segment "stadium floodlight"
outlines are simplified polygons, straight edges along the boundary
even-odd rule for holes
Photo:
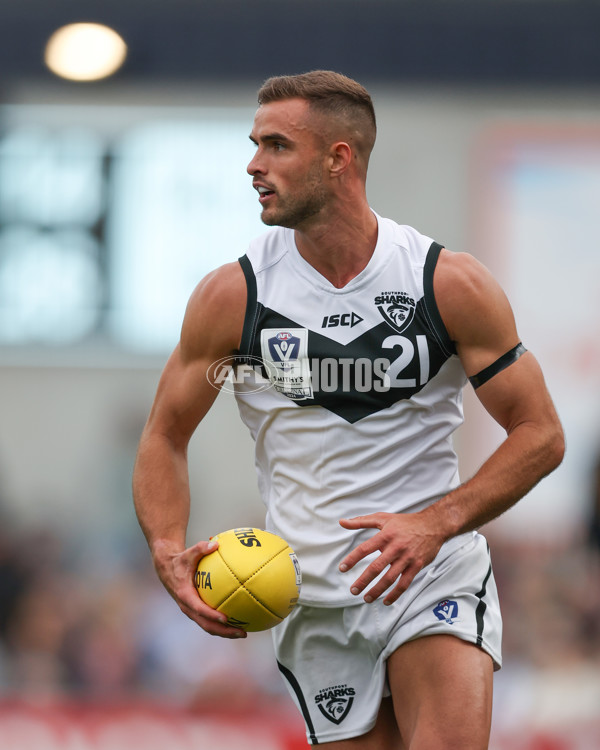
[[[76,81],[92,81],[105,78],[113,74],[122,66],[127,54],[127,45],[116,31],[104,25],[93,23],[73,23],[57,29],[50,37],[46,46],[44,60],[50,71],[63,78]]]

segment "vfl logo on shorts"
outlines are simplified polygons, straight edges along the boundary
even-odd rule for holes
[[[458,605],[456,601],[450,600],[442,600],[433,610],[434,613],[439,620],[444,621],[448,624],[453,625],[458,616]]]
[[[339,725],[345,718],[348,714],[352,706],[355,693],[354,688],[343,685],[338,685],[321,690],[315,697],[315,702],[323,716],[334,724]]]
[[[390,327],[398,333],[402,333],[411,323],[414,317],[416,308],[415,299],[405,292],[399,292],[383,292],[379,295],[375,297],[374,302],[383,318]]]

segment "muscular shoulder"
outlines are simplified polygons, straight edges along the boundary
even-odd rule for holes
[[[244,275],[238,261],[224,265],[207,275],[196,287],[189,300],[184,318],[181,335],[181,352],[184,359],[194,359],[200,356],[226,356],[235,352],[239,346],[245,313],[247,293]]]
[[[484,265],[467,253],[456,253],[443,249],[440,255],[434,276],[434,291],[439,311],[450,336],[456,344],[459,355],[468,353],[467,360],[474,360],[473,367],[478,368],[481,360],[485,363],[489,358],[503,353],[518,343],[518,338],[513,313],[506,295],[498,282]]]

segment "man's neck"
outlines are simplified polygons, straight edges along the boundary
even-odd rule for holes
[[[377,219],[366,203],[358,214],[339,215],[321,223],[317,223],[305,230],[296,228],[295,233],[296,245],[301,256],[336,288],[342,288],[354,278],[367,266],[376,246],[378,231]]]

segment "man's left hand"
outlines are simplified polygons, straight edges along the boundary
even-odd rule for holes
[[[340,571],[345,572],[351,569],[361,560],[378,550],[380,554],[351,586],[351,593],[359,596],[375,579],[379,578],[376,584],[365,593],[364,600],[368,603],[372,602],[392,586],[383,603],[390,606],[408,587],[419,571],[434,559],[445,539],[432,523],[431,517],[422,511],[418,513],[406,514],[398,514],[381,512],[349,519],[340,519],[340,525],[349,530],[365,528],[380,529],[375,535],[355,548],[340,564]]]

